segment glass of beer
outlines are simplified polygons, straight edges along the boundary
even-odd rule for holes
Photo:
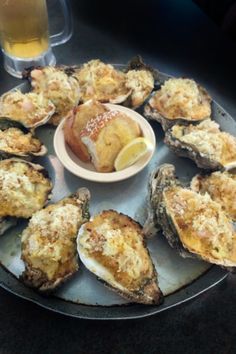
[[[4,58],[4,66],[7,72],[16,77],[21,77],[24,69],[31,66],[46,65],[55,65],[56,61],[55,57],[52,51],[52,47],[66,42],[71,38],[72,32],[72,16],[68,0],[59,0],[62,8],[65,20],[65,26],[63,32],[49,36],[48,23],[48,16],[46,0],[0,0],[0,41]]]

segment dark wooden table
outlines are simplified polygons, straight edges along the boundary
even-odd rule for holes
[[[165,72],[178,76],[193,77],[208,89],[210,93],[232,116],[236,117],[236,65],[235,44],[226,38],[214,24],[189,0],[153,0],[139,1],[121,0],[116,3],[109,1],[71,0],[74,18],[74,34],[69,43],[54,49],[59,63],[72,64],[96,58],[115,63],[125,63],[134,55],[141,54],[147,62]],[[84,321],[70,318],[50,312],[0,289],[0,353],[33,353],[46,354],[71,353],[96,354],[100,353],[129,354],[138,353],[142,354],[157,353],[223,354],[236,353],[236,275],[229,275],[224,282],[192,301],[152,317],[140,320],[112,322]],[[0,56],[0,89],[1,93],[18,84],[19,80],[12,78],[3,69]],[[58,27],[60,19],[55,15],[54,8],[56,0],[51,0],[52,27]]]

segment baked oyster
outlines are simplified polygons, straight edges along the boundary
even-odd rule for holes
[[[42,166],[19,159],[12,158],[0,161],[0,197],[1,203],[0,214],[0,218],[8,217],[27,218],[31,217],[33,213],[42,208],[47,202],[50,196],[53,186],[46,171]]]
[[[144,110],[144,114],[147,118],[155,120],[159,122],[164,130],[165,131],[175,124],[186,124],[203,121],[211,116],[211,99],[206,90],[196,83],[194,80],[185,78],[171,78],[166,80],[159,90],[155,92],[146,105]]]
[[[90,99],[94,99],[103,102],[108,102],[116,104],[122,103],[133,108],[136,108],[143,104],[154,88],[154,75],[152,70],[142,62],[140,57],[137,59],[131,61],[125,73],[116,69],[112,65],[103,63],[103,62],[97,59],[84,64],[81,68],[77,70],[77,75],[81,89],[81,100],[84,102]]]
[[[41,67],[31,68],[25,71],[23,77],[28,79],[30,81],[32,88],[35,93],[41,94],[52,102],[55,106],[55,112],[49,121],[54,125],[58,125],[59,123],[67,114],[73,107],[77,106],[80,100],[80,92],[79,83],[77,79],[74,75],[74,69],[69,67],[57,67],[47,66],[45,67]]]
[[[41,94],[33,93],[34,92],[27,93],[23,93],[18,90],[14,90],[6,93],[0,97],[0,119],[4,118],[9,118],[13,120],[18,121],[23,125],[28,128],[35,128],[39,126],[47,123],[55,111],[55,107],[53,103]]]
[[[92,99],[102,102],[108,102],[117,104],[124,102],[131,93],[131,89],[126,87],[126,74],[120,71],[115,69],[112,65],[104,63],[98,59],[94,59],[82,65],[82,67],[78,69],[76,75],[78,79],[81,91],[81,101],[85,102]]]
[[[177,155],[190,158],[196,163],[198,167],[205,169],[214,170],[220,169],[229,170],[236,167],[236,138],[228,133],[220,131],[219,126],[216,122],[209,120],[205,120],[199,124],[186,126],[180,125],[175,125],[170,129],[166,133],[164,141]]]
[[[14,157],[21,157],[25,159],[29,159],[34,156],[44,156],[47,152],[47,148],[26,128],[20,123],[6,118],[0,118],[0,160],[9,158]]]
[[[81,188],[74,194],[61,200],[54,204],[49,205],[43,209],[35,213],[30,220],[27,228],[23,231],[21,239],[22,250],[21,257],[25,264],[25,270],[21,276],[21,280],[28,286],[37,289],[42,292],[48,292],[52,291],[71,276],[78,270],[78,260],[76,248],[76,238],[78,230],[83,223],[87,221],[89,217],[88,206],[90,195],[86,188]]]
[[[127,216],[112,210],[107,210],[95,216],[82,226],[79,231],[77,241],[79,255],[81,260],[87,268],[99,278],[104,284],[124,297],[134,302],[146,304],[158,304],[162,299],[162,294],[158,286],[157,278],[157,274],[146,246],[144,240],[141,226],[136,222]]]
[[[226,171],[222,172],[218,171],[212,173],[208,175],[203,175],[199,174],[194,177],[191,182],[191,189],[199,193],[203,194],[208,193],[212,199],[220,204],[222,208],[233,221],[236,221],[236,175],[230,173]]]
[[[142,105],[149,96],[153,90],[155,84],[155,80],[158,76],[158,72],[143,62],[142,58],[138,55],[130,61],[126,70],[126,87],[131,89],[131,94],[128,100],[127,105],[133,108],[137,108]]]
[[[194,256],[202,259],[208,262],[228,267],[232,267],[236,266],[236,233],[231,221],[221,208],[220,204],[212,200],[208,194],[203,195],[175,183],[176,179],[174,166],[166,164],[159,167],[155,174],[158,184],[156,190],[159,195],[159,201],[155,211],[156,219],[158,223],[161,227],[164,235],[172,247],[178,249],[179,253],[184,257]]]

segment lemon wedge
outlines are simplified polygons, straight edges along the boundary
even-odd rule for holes
[[[122,148],[118,155],[117,156],[114,165],[116,171],[120,171],[133,164],[149,151],[153,149],[153,145],[147,139],[143,137],[138,137],[140,138],[136,138]]]

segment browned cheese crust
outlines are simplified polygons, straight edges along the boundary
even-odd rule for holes
[[[80,189],[74,196],[67,197],[56,203],[48,206],[34,214],[29,223],[27,228],[23,231],[21,240],[22,244],[22,253],[21,257],[25,264],[25,270],[22,274],[21,278],[25,284],[29,286],[45,292],[49,292],[53,290],[78,270],[78,263],[76,247],[76,237],[80,226],[88,220],[88,214],[87,207],[89,195],[86,189]]]
[[[193,190],[202,194],[208,193],[212,199],[220,204],[222,208],[228,215],[233,221],[236,221],[236,175],[232,174],[228,172],[222,172],[218,171],[213,173],[209,175],[198,175],[193,178],[191,182],[191,187]]]
[[[0,161],[0,198],[1,202],[0,217],[10,216],[27,218],[31,217],[33,213],[42,208],[47,202],[53,186],[45,171],[42,166],[31,164],[19,159],[9,159]]]
[[[30,72],[31,84],[34,92],[43,94],[47,98],[51,100],[55,106],[56,110],[50,121],[54,125],[58,125],[61,120],[67,115],[69,111],[79,103],[80,97],[80,91],[79,84],[77,78],[73,75],[73,71],[68,73],[68,71],[60,67],[52,67],[48,66],[41,68],[36,68]]]
[[[4,94],[0,99],[0,117],[8,117],[20,122],[26,127],[33,128],[47,123],[51,116],[55,111],[55,106],[51,101],[41,94],[36,93],[32,92],[28,93],[22,93],[17,90]]]
[[[166,132],[165,143],[178,155],[188,157],[195,161],[198,167],[212,170],[217,169],[229,169],[236,166],[236,138],[228,133],[220,131],[219,126],[216,122],[210,120],[206,120],[196,125],[191,124],[188,126],[178,125],[174,125],[171,129]]]
[[[156,304],[160,302],[162,297],[161,291],[158,287],[156,271],[145,243],[141,226],[129,217],[125,215],[112,210],[103,211],[103,212],[84,225],[78,238],[80,256],[85,265],[99,277],[104,283],[122,296],[135,302],[147,304]],[[99,267],[106,270],[108,276],[102,276],[99,272]],[[97,264],[96,271],[91,265],[91,260]]]
[[[212,200],[209,195],[202,195],[190,190],[177,186],[165,189],[163,193],[163,204],[166,215],[175,230],[176,235],[180,240],[184,247],[190,252],[209,262],[225,266],[236,266],[236,235],[231,221],[222,210],[220,205]],[[165,234],[165,225],[163,224],[163,231]]]

